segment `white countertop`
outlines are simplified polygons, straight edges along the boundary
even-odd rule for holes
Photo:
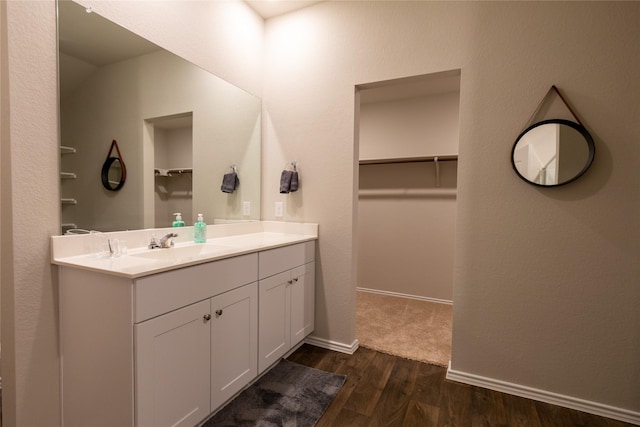
[[[207,235],[215,235],[202,244],[196,244],[189,240],[185,241],[192,233],[192,226],[176,230],[184,235],[176,239],[175,247],[169,248],[149,249],[144,245],[124,250],[120,256],[112,257],[87,250],[91,239],[96,239],[96,235],[62,236],[52,236],[52,264],[83,269],[132,279],[184,267],[317,239],[317,224],[255,222],[251,225],[222,225],[208,226]],[[161,236],[177,229],[154,229],[128,232],[100,233],[98,237],[104,241],[117,238],[121,242],[140,241],[144,238],[140,234]]]

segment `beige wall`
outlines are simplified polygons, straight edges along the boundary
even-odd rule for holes
[[[440,187],[436,187],[435,162],[359,165],[358,224],[357,228],[358,264],[357,283],[359,288],[421,299],[443,302],[451,302],[453,297],[453,274],[456,207],[456,181],[457,169],[455,161],[439,162]]]
[[[0,2],[0,9],[0,183],[8,182],[10,177],[9,164],[6,160],[9,153],[8,145],[5,141],[9,141],[9,119],[8,78],[7,49],[8,43],[6,29],[6,2]],[[11,242],[5,242],[3,230],[7,220],[4,211],[5,207],[10,206],[10,192],[5,190],[5,186],[0,184],[0,285],[5,283],[6,272],[9,265],[5,266],[2,260],[9,255],[12,249]],[[5,311],[5,301],[12,299],[12,289],[5,290],[5,286],[0,286],[0,311]],[[7,353],[0,355],[0,373],[6,382],[9,378],[7,359]],[[3,315],[0,324],[0,335],[13,342],[15,336],[12,332],[12,328],[6,328]],[[3,399],[7,406],[15,406],[15,396],[7,396]],[[12,373],[10,382],[14,381],[15,375]],[[10,363],[14,363],[12,357]]]
[[[459,91],[433,94],[418,97],[382,102],[360,103],[360,116],[359,159],[363,160],[442,155],[457,155],[459,135]]]
[[[59,158],[57,112],[56,45],[55,2],[50,1],[0,1],[2,32],[2,117],[1,215],[2,330],[3,426],[56,426],[60,424],[59,363],[57,342],[55,269],[50,265],[49,237],[59,232],[60,215],[58,162]],[[250,92],[260,95],[263,21],[241,1],[215,2],[92,2],[94,10],[126,26],[147,38]]]
[[[6,70],[8,82],[3,97],[9,108],[9,117],[3,117],[7,131],[2,140],[2,278],[2,328],[2,358],[3,394],[7,396],[7,402],[3,402],[3,425],[56,425],[59,421],[59,378],[56,323],[55,288],[52,271],[49,262],[49,246],[48,237],[59,229],[58,162],[59,154],[57,131],[55,8],[51,2],[6,2],[6,22],[1,23],[7,34]]]
[[[326,2],[267,22],[264,103],[266,112],[263,196],[264,218],[273,219],[273,202],[285,198],[287,219],[320,222],[317,336],[347,344],[354,340],[355,225],[354,218],[357,148],[354,144],[355,85],[377,81],[461,68],[460,139],[454,285],[453,369],[463,372],[634,411],[640,411],[639,286],[640,199],[638,195],[640,131],[633,124],[639,115],[640,54],[636,44],[640,3],[576,2]],[[509,157],[512,144],[552,83],[564,93],[597,140],[596,162],[584,177],[567,187],[542,189],[526,184],[513,173]],[[297,159],[302,171],[301,191],[284,198],[277,193],[278,174],[287,161]]]
[[[286,201],[286,219],[320,222],[321,241],[318,255],[316,336],[347,345],[355,339],[354,289],[356,280],[354,234],[356,193],[355,84],[462,68],[460,148],[452,368],[462,371],[639,412],[640,348],[638,328],[640,213],[638,157],[640,130],[632,125],[640,114],[636,95],[640,90],[640,60],[636,42],[640,3],[328,2],[273,20],[266,25],[266,69],[261,68],[262,22],[239,2],[94,2],[94,9],[264,99],[263,217],[273,219],[273,201]],[[53,1],[2,1],[2,31],[8,32],[2,48],[2,258],[3,424],[8,425],[59,425],[59,385],[53,269],[49,265],[48,239],[59,225],[55,67],[55,11]],[[509,155],[512,143],[551,83],[564,92],[594,136],[598,149],[592,170],[574,184],[558,189],[538,189],[519,180],[510,168]],[[300,163],[301,191],[283,197],[277,191],[279,172],[293,159]]]

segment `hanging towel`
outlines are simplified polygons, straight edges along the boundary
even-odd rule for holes
[[[290,192],[291,188],[291,182],[293,173],[292,171],[284,170],[281,175],[280,184],[280,193],[285,194]]]
[[[224,175],[223,177],[221,189],[223,193],[233,193],[239,184],[239,179],[235,172],[231,172]]]
[[[299,176],[297,171],[293,171],[292,174],[290,185],[290,191],[293,192],[297,191],[299,187]]]

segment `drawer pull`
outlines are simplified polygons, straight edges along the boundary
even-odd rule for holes
[[[223,310],[221,309],[217,310],[216,309],[215,315],[216,313],[216,317],[220,317],[223,313]]]
[[[206,322],[210,320],[211,319],[211,315],[209,314],[205,314],[203,317],[204,321]]]

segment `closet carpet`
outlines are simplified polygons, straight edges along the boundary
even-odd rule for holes
[[[449,363],[451,351],[451,337],[452,309],[451,305],[358,291],[356,303],[356,335],[360,346],[408,359],[446,367]]]

